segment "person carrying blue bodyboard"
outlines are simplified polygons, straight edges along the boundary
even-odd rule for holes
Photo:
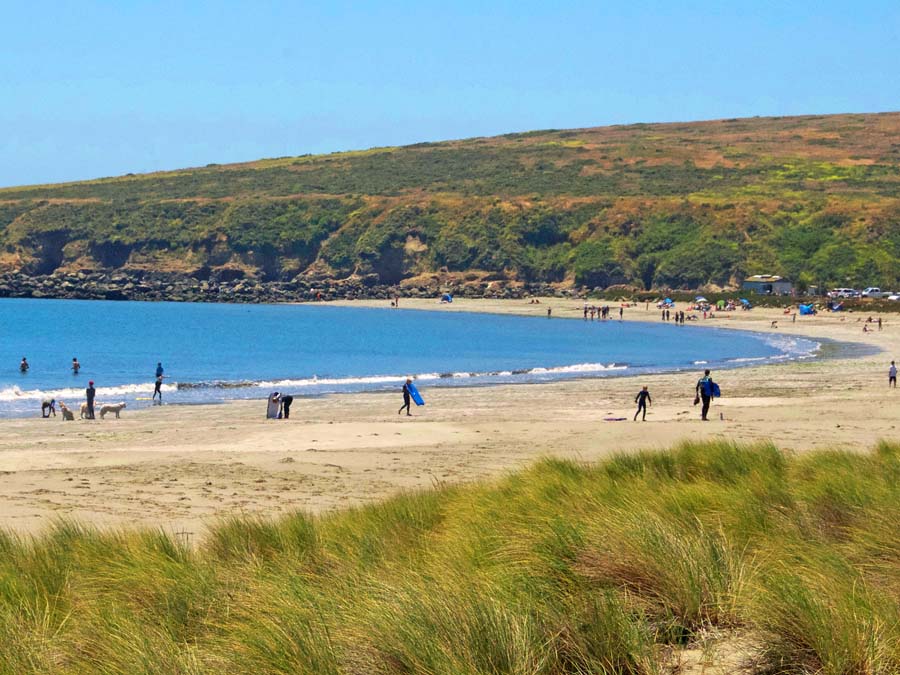
[[[695,389],[696,393],[694,401],[694,406],[702,401],[701,418],[702,421],[708,421],[708,414],[711,398],[720,396],[720,391],[718,385],[714,383],[710,375],[710,370],[706,369],[703,377],[698,381]]]
[[[407,416],[411,416],[410,410],[411,402],[414,401],[418,407],[424,405],[424,401],[417,389],[413,383],[411,378],[407,378],[402,388],[403,400],[403,404],[398,411],[399,416],[405,408]]]

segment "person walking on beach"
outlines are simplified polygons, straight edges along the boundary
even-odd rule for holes
[[[696,393],[694,403],[696,405],[702,401],[701,418],[702,421],[708,421],[708,413],[713,392],[713,382],[710,374],[710,370],[706,369],[702,378],[697,382],[696,389]]]
[[[632,421],[636,421],[639,413],[643,412],[642,421],[646,420],[647,407],[653,403],[647,386],[643,386],[642,390],[636,395],[635,402],[639,405]]]
[[[889,388],[896,388],[897,380],[897,369],[894,361],[892,359],[889,369]]]
[[[80,370],[81,366],[76,357],[73,357],[72,362],[72,370],[74,375],[78,375]]]
[[[95,420],[94,405],[95,393],[94,382],[92,379],[86,389],[87,419]]]
[[[403,404],[398,411],[398,415],[401,414],[405,408],[407,416],[411,416],[410,408],[411,404],[411,395],[409,390],[409,386],[412,382],[411,378],[407,378],[403,386],[402,390],[403,400]]]
[[[623,308],[620,305],[619,312],[619,320],[622,321],[624,312]]]
[[[20,364],[20,371],[21,373],[25,373],[29,370],[30,366],[27,361],[26,357],[23,356],[21,361]]]

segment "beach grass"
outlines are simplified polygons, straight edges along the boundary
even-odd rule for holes
[[[200,543],[155,530],[102,531],[61,520],[39,538],[0,535],[0,673],[201,673],[513,675],[713,673],[719,659],[737,663],[748,673],[820,673],[830,675],[886,675],[900,672],[900,444],[883,442],[868,453],[831,451],[792,456],[769,444],[744,446],[718,441],[683,444],[669,450],[620,455],[595,465],[549,458],[503,479],[401,495],[381,503],[313,517],[298,512],[275,520],[234,516],[217,523]],[[685,656],[701,653],[699,670]]]

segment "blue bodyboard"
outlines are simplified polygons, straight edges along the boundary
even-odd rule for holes
[[[718,384],[709,380],[708,380],[704,382],[703,381],[702,386],[703,394],[711,398],[714,397],[720,397],[721,395],[720,389]]]
[[[407,387],[411,397],[417,406],[421,406],[425,405],[424,400],[416,387],[413,383],[409,383]]]

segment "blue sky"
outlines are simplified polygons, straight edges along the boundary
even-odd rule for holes
[[[281,156],[449,139],[536,129],[749,116],[900,110],[900,2],[560,2],[223,2],[6,2],[0,42],[0,185],[43,183]]]

